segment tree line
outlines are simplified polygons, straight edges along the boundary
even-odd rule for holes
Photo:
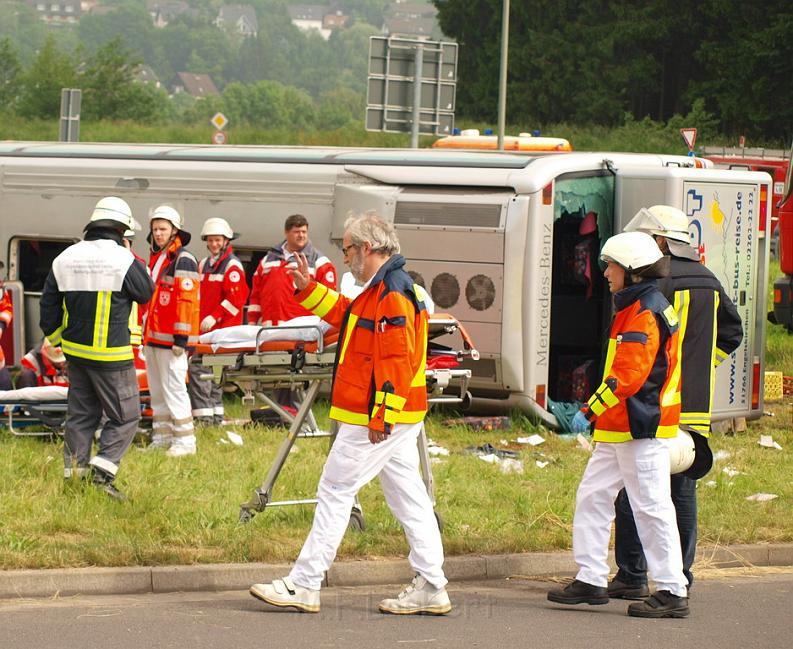
[[[745,2],[738,0],[645,0],[525,0],[511,3],[509,40],[508,121],[564,122],[612,126],[622,124],[627,116],[665,122],[673,116],[686,114],[698,100],[704,101],[704,110],[715,117],[719,132],[726,134],[747,134],[759,139],[789,139],[793,133],[793,4],[788,0]],[[495,121],[497,109],[502,0],[433,0],[439,11],[439,22],[444,33],[459,43],[457,114],[473,119]]]

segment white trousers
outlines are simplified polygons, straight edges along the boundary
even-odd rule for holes
[[[576,579],[592,585],[606,587],[608,582],[609,567],[607,559],[611,525],[615,517],[615,498],[624,485],[632,506],[636,526],[647,562],[649,573],[658,590],[667,590],[677,596],[687,596],[687,580],[683,573],[681,549],[675,511],[670,494],[670,462],[666,439],[642,439],[621,443],[597,443],[578,488],[573,526],[573,554],[579,569]]]
[[[194,430],[191,405],[186,384],[188,361],[186,353],[178,357],[174,356],[170,348],[162,348],[146,345],[145,352],[146,368],[153,415],[153,432],[160,435],[182,437],[194,435]]]
[[[330,568],[347,527],[355,497],[359,490],[378,474],[387,504],[404,529],[410,548],[408,559],[413,569],[435,587],[440,588],[448,583],[442,568],[444,559],[441,537],[431,501],[420,475],[417,440],[422,424],[396,424],[391,435],[384,441],[373,445],[368,438],[368,429],[364,426],[341,424],[320,478],[317,495],[318,501],[311,530],[289,576],[297,585],[316,590],[320,588],[325,572]]]

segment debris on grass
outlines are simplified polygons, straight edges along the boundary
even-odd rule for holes
[[[738,475],[742,475],[743,473],[731,467],[724,467],[721,472],[725,474],[729,477],[734,477]]]
[[[536,433],[532,435],[527,437],[518,437],[516,441],[520,444],[528,444],[532,446],[537,446],[545,442],[544,438]]]
[[[778,450],[782,450],[782,446],[777,442],[775,441],[771,435],[761,435],[758,444],[763,447],[768,448],[774,448]]]
[[[443,423],[448,426],[455,426],[462,425],[474,430],[482,430],[486,431],[499,430],[507,430],[511,428],[511,419],[507,416],[492,416],[488,417],[480,416],[466,416],[461,418],[446,419]]]
[[[590,452],[592,451],[592,446],[590,442],[583,434],[580,433],[576,436],[576,440],[581,448]]]
[[[535,463],[538,468],[543,469],[550,464],[550,461],[546,461],[536,460]]]
[[[243,446],[243,439],[240,435],[235,432],[226,430],[226,435],[229,441],[233,444],[239,446]]]
[[[712,488],[717,486],[717,482],[714,480],[710,480],[706,482],[705,481],[705,486],[710,487]]]
[[[719,461],[727,459],[731,456],[731,452],[724,450],[717,450],[713,455],[714,461]]]
[[[779,497],[777,494],[763,493],[757,493],[747,497],[746,496],[746,500],[750,501],[759,502],[765,502],[773,500]]]

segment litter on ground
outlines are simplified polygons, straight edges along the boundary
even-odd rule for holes
[[[521,444],[528,444],[534,446],[544,443],[545,439],[538,434],[534,434],[527,437],[518,437],[516,441]]]
[[[757,493],[747,497],[746,496],[746,500],[750,501],[759,502],[765,502],[773,500],[779,497],[777,494],[761,493]]]
[[[761,435],[759,441],[759,445],[766,448],[774,448],[778,450],[782,450],[782,446],[775,441],[771,435]]]

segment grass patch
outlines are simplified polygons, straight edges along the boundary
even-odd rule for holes
[[[118,484],[132,499],[120,504],[79,483],[64,483],[62,476],[62,443],[0,434],[0,470],[5,477],[0,488],[0,565],[3,569],[96,566],[161,565],[293,560],[309,530],[314,511],[310,505],[266,509],[245,526],[238,523],[239,506],[263,480],[284,432],[262,427],[237,429],[246,439],[243,447],[219,443],[225,428],[211,427],[199,431],[199,455],[175,460],[133,446],[122,463]],[[569,549],[575,490],[589,455],[573,442],[540,429],[547,443],[520,451],[526,468],[523,474],[508,474],[462,451],[468,446],[514,439],[536,429],[520,417],[510,431],[483,432],[444,426],[440,414],[428,418],[428,435],[452,452],[433,466],[438,510],[444,521],[444,544],[448,555]],[[730,453],[700,485],[700,537],[705,543],[793,542],[793,483],[788,472],[793,441],[789,404],[776,405],[777,416],[752,423],[748,432],[734,437],[716,436],[713,447]],[[360,492],[367,525],[365,532],[348,532],[338,553],[341,559],[404,556],[407,550],[402,531],[386,506],[378,484],[372,483]],[[312,498],[327,449],[327,439],[297,440],[298,451],[289,458],[275,489],[274,499]],[[759,432],[770,433],[783,447],[782,452],[757,446]],[[779,499],[765,503],[748,502],[745,497],[758,492],[778,493]],[[326,422],[327,404],[318,407],[321,425]],[[721,471],[727,466],[741,473],[732,477]],[[542,470],[535,465],[537,459],[551,462]]]

